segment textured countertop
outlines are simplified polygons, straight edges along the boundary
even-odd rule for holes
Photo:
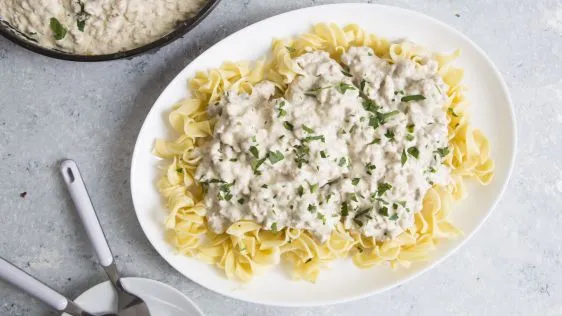
[[[267,17],[293,9],[336,1],[223,0],[214,12],[186,37],[154,53],[127,60],[90,64],[61,61],[33,54],[0,37],[0,243],[0,254],[69,296],[74,297],[89,287],[105,279],[82,230],[57,171],[60,158],[71,157],[79,162],[110,244],[125,275],[153,278],[170,284],[187,294],[209,315],[562,315],[562,165],[559,158],[562,153],[562,3],[558,0],[495,1],[485,0],[409,0],[367,1],[394,5],[419,11],[451,25],[467,35],[486,51],[502,72],[513,96],[519,131],[519,147],[514,173],[506,193],[493,214],[475,237],[442,264],[405,285],[375,296],[346,304],[316,308],[273,308],[232,300],[196,285],[171,268],[148,243],[135,218],[129,191],[129,165],[134,143],[144,117],[160,92],[180,70],[205,49],[236,30]],[[0,282],[0,315],[56,315],[41,304]]]

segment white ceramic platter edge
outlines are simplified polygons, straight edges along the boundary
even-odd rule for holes
[[[435,266],[466,242],[478,229],[489,215],[505,190],[514,162],[516,143],[516,128],[512,103],[506,86],[499,72],[483,51],[465,36],[439,21],[418,13],[394,7],[368,4],[335,4],[302,9],[275,16],[249,26],[231,35],[207,50],[181,71],[171,82],[156,101],[141,128],[134,151],[131,168],[131,192],[136,213],[143,230],[154,247],[165,260],[183,275],[205,287],[227,296],[246,301],[276,306],[311,306],[338,303],[360,298],[384,291],[409,280]],[[464,82],[469,88],[468,97],[472,104],[470,110],[473,124],[482,130],[489,137],[496,166],[496,174],[492,183],[486,187],[469,184],[469,199],[457,204],[452,219],[465,233],[461,238],[439,245],[430,261],[413,265],[410,269],[391,270],[387,265],[364,270],[356,269],[349,260],[341,260],[330,265],[330,269],[322,272],[316,284],[292,280],[280,269],[274,269],[259,276],[249,284],[242,285],[225,279],[216,269],[203,263],[177,254],[164,238],[163,224],[166,213],[164,204],[155,187],[155,182],[162,174],[162,162],[150,154],[155,138],[171,138],[172,133],[167,124],[167,116],[172,105],[188,95],[187,82],[197,71],[220,66],[223,61],[254,60],[266,54],[273,38],[282,38],[306,32],[313,24],[319,22],[334,22],[342,26],[351,23],[356,23],[368,31],[390,39],[408,38],[435,51],[449,52],[460,47],[462,54],[455,64],[466,69]]]

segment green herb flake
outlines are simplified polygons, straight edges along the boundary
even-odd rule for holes
[[[268,185],[266,184],[264,184],[260,187],[267,189],[268,187]]]
[[[406,140],[409,141],[413,141],[415,138],[413,135],[409,134],[407,135],[406,136]]]
[[[314,132],[315,131],[311,128],[303,124],[302,127],[304,131],[310,134],[313,134]]]
[[[378,111],[379,107],[375,102],[369,99],[365,99],[362,103],[364,109],[369,112],[375,113]]]
[[[55,39],[56,40],[61,40],[65,37],[67,33],[67,29],[60,23],[58,19],[57,19],[53,17],[50,20],[50,27],[54,34],[53,35]]]
[[[357,225],[361,227],[363,226],[363,222],[361,220],[354,218],[353,220]]]
[[[356,186],[360,181],[360,178],[353,178],[351,182],[352,184],[352,185]]]
[[[419,157],[419,151],[417,147],[411,147],[407,149],[408,154],[409,154],[415,158],[418,159]]]
[[[340,159],[338,163],[338,166],[343,167],[346,163],[346,159],[347,158],[344,157],[340,158]]]
[[[273,232],[277,232],[277,223],[275,222],[271,224],[271,229]]]
[[[408,133],[414,133],[415,124],[408,124],[406,128]]]
[[[315,213],[317,209],[317,206],[313,205],[314,204],[309,204],[307,210],[311,213]]]
[[[300,185],[297,189],[297,194],[301,197],[302,197],[304,193],[304,189],[302,185]]]
[[[391,129],[389,129],[385,132],[384,136],[391,140],[393,140],[395,136],[394,130],[393,132]]]
[[[317,214],[317,219],[321,220],[324,225],[326,224],[326,218],[324,214],[318,213]]]
[[[84,32],[85,24],[86,24],[86,20],[77,20],[77,29],[78,27],[79,31]]]
[[[320,150],[320,154],[321,158],[327,158],[328,157],[325,151],[323,149],[321,152]]]
[[[389,220],[397,221],[396,220],[398,219],[398,215],[396,213],[394,214],[390,217],[389,216]]]
[[[256,158],[259,158],[259,152],[256,146],[250,146],[249,150],[252,155]]]
[[[450,149],[447,147],[442,147],[444,148],[439,148],[437,149],[437,153],[443,158],[447,156],[450,153]]]
[[[325,137],[322,135],[317,135],[313,136],[309,136],[302,139],[303,142],[307,142],[320,140],[321,142],[325,142]]]
[[[381,139],[380,138],[376,138],[370,143],[368,144],[370,145],[375,144],[379,144],[381,143]]]
[[[245,199],[244,198],[240,198],[240,200],[239,198],[237,202],[242,205],[243,204],[245,203]]]
[[[390,183],[383,183],[385,182],[378,184],[377,190],[378,196],[381,196],[389,190],[392,189],[392,185],[388,184]]]
[[[422,95],[409,95],[401,98],[401,101],[404,102],[416,101],[425,100],[426,98]]]
[[[251,164],[252,164],[252,168],[254,172],[254,174],[260,174],[258,170],[261,165],[265,162],[266,158],[261,158],[263,159],[253,160]]]
[[[355,86],[342,82],[340,82],[340,83],[336,85],[336,90],[342,94],[346,94],[344,93],[348,90],[355,90],[356,88]]]
[[[269,151],[267,155],[267,157],[272,164],[274,164],[284,159],[284,155],[279,151],[274,151],[276,152]]]
[[[378,212],[380,215],[384,216],[388,216],[388,208],[386,207],[381,207]]]
[[[404,165],[407,161],[407,157],[408,158],[405,150],[403,150],[401,156],[401,165],[404,166]]]
[[[319,185],[317,184],[312,184],[314,185],[310,185],[310,191],[311,193],[315,193],[317,190]]]
[[[176,171],[178,173],[183,174],[183,169],[181,168],[177,168]]]
[[[290,54],[296,53],[296,49],[290,46],[285,46],[285,47]]]
[[[284,120],[283,125],[285,128],[286,129],[290,131],[293,131],[294,130],[294,126],[289,122],[288,121],[285,121]]]
[[[347,202],[343,202],[341,206],[341,210],[340,215],[344,217],[349,215],[348,205]]]
[[[459,116],[454,110],[452,107],[449,107],[447,111],[450,114],[454,117],[459,117]]]

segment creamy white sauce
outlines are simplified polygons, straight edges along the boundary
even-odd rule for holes
[[[0,0],[0,17],[18,30],[36,41],[42,46],[79,54],[96,55],[112,53],[127,50],[147,44],[163,36],[173,30],[176,24],[193,15],[205,0],[29,0]],[[65,37],[57,41],[50,25],[51,18],[56,18],[67,30]],[[83,23],[83,32],[79,27],[79,23]]]
[[[352,48],[341,57],[346,70],[324,52],[307,53],[296,60],[305,72],[291,83],[285,97],[274,97],[274,86],[270,81],[257,85],[251,95],[228,93],[217,105],[211,105],[209,111],[217,120],[212,139],[202,149],[203,158],[195,176],[206,188],[205,203],[208,209],[208,223],[214,232],[223,232],[230,224],[243,219],[255,221],[271,231],[289,227],[309,230],[324,242],[339,221],[343,222],[345,227],[382,240],[395,237],[414,223],[414,213],[420,210],[424,195],[434,182],[443,183],[448,182],[448,168],[443,165],[439,150],[447,147],[446,86],[437,73],[437,63],[428,57],[420,66],[407,58],[392,64],[375,56],[369,47]],[[406,101],[420,95],[426,99]]]

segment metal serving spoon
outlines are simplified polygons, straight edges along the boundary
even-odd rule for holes
[[[74,316],[96,316],[83,310],[83,309],[71,300],[65,297],[51,288],[27,273],[0,257],[0,277],[6,281],[35,297],[58,311],[67,313]],[[113,313],[99,314],[97,316],[117,316],[136,315],[125,312],[118,315]]]
[[[145,302],[139,297],[126,290],[123,286],[116,266],[115,261],[104,234],[81,176],[77,164],[72,160],[66,160],[61,163],[60,170],[64,179],[79,216],[100,263],[118,293],[118,311],[120,312],[127,309],[127,311],[134,310],[137,312],[129,315],[144,316],[150,316],[149,310]]]

